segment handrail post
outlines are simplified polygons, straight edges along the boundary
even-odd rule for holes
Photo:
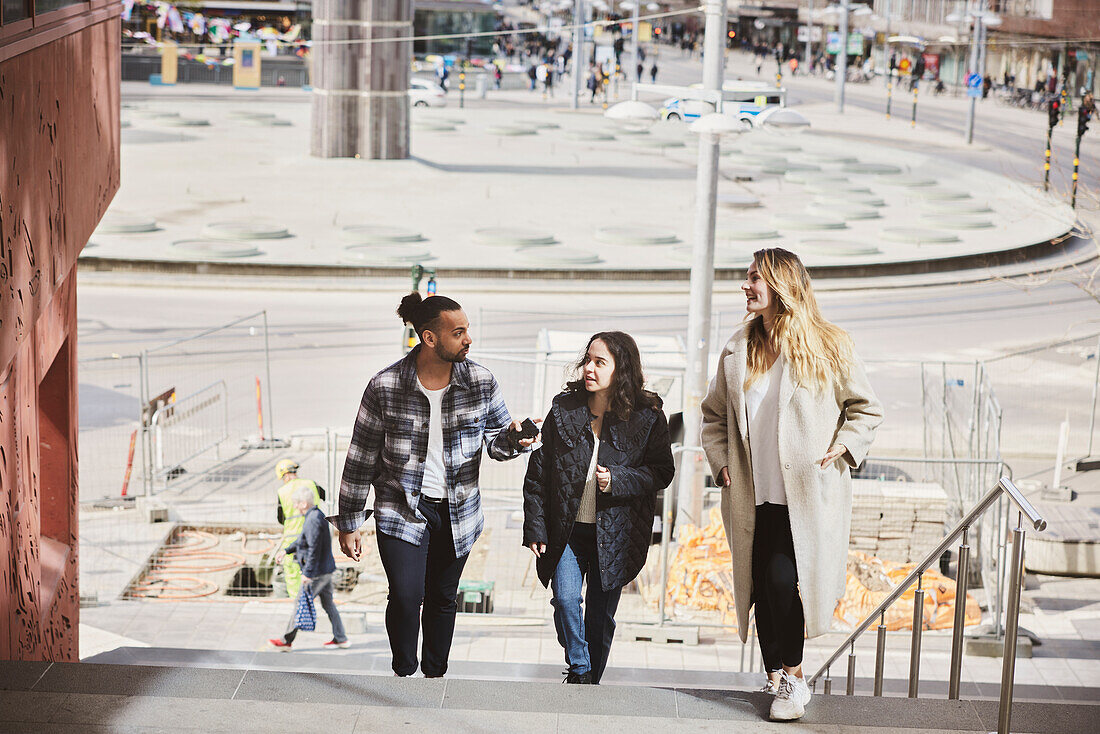
[[[856,667],[856,659],[853,641],[848,658],[847,665],[846,695],[850,696],[854,695]]]
[[[969,563],[970,548],[968,542],[969,528],[965,528],[959,548],[959,555],[957,565],[955,603],[955,611],[952,632],[952,641],[948,699],[953,700],[958,700],[960,696],[960,687],[966,600],[968,585]]]
[[[824,695],[831,695],[832,682],[830,675],[830,669],[826,669],[825,675],[824,688]]]
[[[884,613],[880,618],[880,623],[877,628],[876,657],[874,685],[874,696],[882,696],[884,671],[884,663],[886,643],[886,636],[887,630],[884,621]]]
[[[923,610],[924,592],[921,586],[923,573],[917,576],[917,589],[914,593],[914,607],[908,694],[909,699],[918,697],[919,679],[920,655],[923,626]]]
[[[1009,596],[1006,611],[1005,638],[1003,653],[1003,661],[998,718],[998,734],[1009,734],[1013,691],[1021,590],[1023,581],[1025,532],[1022,527],[1022,513],[1018,513],[1019,520],[1016,528],[1012,530],[1013,546],[1010,581],[1008,585]]]

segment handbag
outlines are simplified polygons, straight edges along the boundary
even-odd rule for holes
[[[296,628],[304,631],[314,631],[316,626],[316,613],[312,596],[307,585],[304,583],[296,601],[294,621]]]

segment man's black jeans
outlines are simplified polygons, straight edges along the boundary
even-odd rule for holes
[[[419,630],[423,627],[423,641],[420,667],[426,677],[440,677],[446,673],[457,611],[456,599],[460,576],[469,555],[456,558],[448,502],[432,503],[421,497],[419,509],[427,521],[427,531],[419,547],[378,531],[377,535],[380,557],[389,583],[389,594],[385,620],[393,658],[392,667],[397,676],[409,676],[416,672],[418,663],[416,650]]]

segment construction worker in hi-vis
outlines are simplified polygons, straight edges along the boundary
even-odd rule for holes
[[[297,539],[302,532],[305,515],[295,510],[292,500],[295,490],[302,485],[313,488],[315,502],[318,506],[325,497],[325,490],[311,480],[298,478],[299,464],[289,458],[278,461],[275,469],[276,475],[283,483],[278,492],[277,518],[283,529],[280,545],[280,549],[285,549]],[[290,598],[296,598],[301,586],[302,570],[292,554],[287,554],[282,562],[287,593]]]

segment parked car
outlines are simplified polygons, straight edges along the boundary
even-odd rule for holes
[[[723,112],[751,121],[758,114],[769,107],[786,106],[786,90],[761,82],[727,81],[723,86]],[[712,108],[709,104],[700,100],[682,99],[673,97],[665,100],[660,110],[662,119],[677,121],[693,121]]]
[[[413,78],[410,82],[409,96],[412,107],[441,107],[446,106],[446,94],[442,87],[427,79]]]

